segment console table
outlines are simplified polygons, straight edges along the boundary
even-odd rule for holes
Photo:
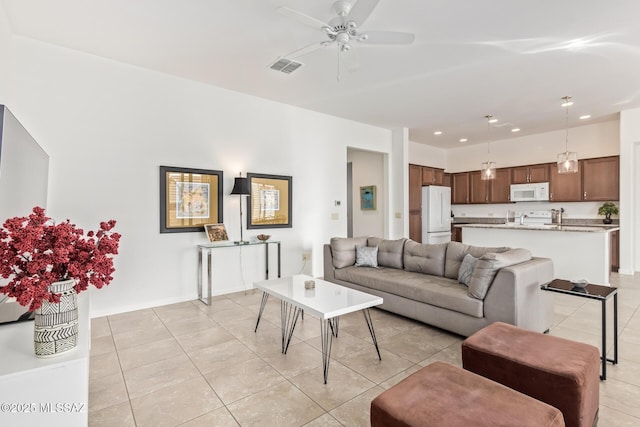
[[[602,346],[601,352],[602,370],[601,380],[606,380],[606,361],[611,362],[613,364],[618,364],[618,316],[617,287],[589,284],[584,288],[576,288],[571,282],[566,280],[557,279],[546,285],[541,286],[541,290],[566,294],[584,298],[593,299],[601,302],[602,328],[601,336],[602,340],[601,346]],[[606,302],[613,296],[613,327],[614,359],[608,359],[606,353],[607,316],[606,315]]]
[[[265,280],[269,280],[269,245],[276,245],[277,249],[277,278],[281,277],[281,241],[253,241],[240,244],[230,241],[202,244],[198,245],[199,254],[198,265],[198,299],[208,305],[211,303],[212,289],[212,254],[214,249],[231,248],[241,248],[247,246],[263,245],[265,248]],[[203,268],[206,268],[207,274],[207,279],[206,294],[203,285]]]

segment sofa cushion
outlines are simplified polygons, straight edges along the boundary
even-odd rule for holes
[[[457,279],[460,265],[466,254],[470,254],[477,258],[479,258],[487,252],[500,253],[510,249],[507,247],[487,247],[473,246],[453,241],[448,243],[445,261],[445,269],[444,276],[453,279]]]
[[[476,262],[472,272],[469,284],[469,295],[475,298],[484,299],[499,269],[531,260],[531,252],[525,249],[519,248],[512,249],[502,253],[486,253]]]
[[[470,281],[472,272],[475,265],[478,260],[479,259],[470,254],[466,254],[460,266],[458,274],[458,282],[468,286]]]
[[[367,246],[378,246],[378,265],[392,268],[403,269],[403,250],[405,242],[408,239],[403,238],[395,240],[387,240],[375,237],[368,238]]]
[[[444,274],[445,256],[447,247],[447,243],[439,244],[423,244],[410,240],[406,240],[404,248],[404,269],[408,271],[434,275],[442,277]]]
[[[353,266],[335,270],[335,279],[356,284],[365,287],[392,294],[412,300],[451,310],[481,319],[484,315],[483,306],[483,301],[469,296],[466,287],[455,280],[419,273],[383,267],[378,268],[360,267]]]
[[[376,246],[372,247],[368,246],[356,246],[356,261],[355,266],[360,267],[378,267],[377,259],[378,251],[378,247]]]
[[[336,268],[341,268],[354,265],[356,260],[356,245],[367,246],[367,237],[349,238],[339,238],[335,237],[330,239],[330,243],[333,261],[333,266]]]

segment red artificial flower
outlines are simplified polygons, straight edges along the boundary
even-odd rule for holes
[[[113,280],[112,274],[115,270],[113,266],[113,256],[118,254],[119,242],[121,235],[112,231],[117,221],[101,222],[99,231],[88,231],[85,237],[84,231],[68,220],[57,224],[47,217],[43,208],[34,206],[32,213],[27,217],[17,217],[6,220],[0,230],[0,278],[9,279],[8,283],[0,286],[0,292],[15,298],[23,306],[29,305],[29,310],[34,311],[42,305],[42,301],[59,302],[60,296],[48,291],[49,285],[58,281],[72,279],[76,281],[75,290],[79,293],[87,289],[90,284],[101,289]]]

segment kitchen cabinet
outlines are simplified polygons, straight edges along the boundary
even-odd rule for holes
[[[464,172],[462,173],[455,173],[451,175],[452,199],[452,204],[469,204],[469,172]]]
[[[422,166],[422,186],[435,185],[442,185],[444,178],[444,170],[435,168]]]
[[[548,182],[550,178],[550,164],[546,163],[547,164],[540,164],[515,167],[511,167],[511,184],[530,183]]]
[[[447,187],[451,187],[451,174],[449,173],[444,173],[443,181],[442,185]]]
[[[611,258],[610,262],[611,266],[611,272],[619,272],[619,231],[612,231],[611,234],[611,239],[610,243],[611,249]]]
[[[422,166],[409,164],[409,238],[421,243],[421,213],[422,181]]]
[[[581,161],[582,185],[582,200],[587,201],[608,201],[619,200],[619,156],[613,156],[607,157],[587,159]]]
[[[474,171],[469,173],[469,203],[474,204],[488,203],[489,201],[488,181],[480,179],[482,178],[481,171]]]
[[[451,240],[457,242],[462,242],[462,228],[458,227],[455,227],[452,223],[451,230]]]
[[[501,168],[496,170],[496,175],[495,179],[487,181],[489,186],[489,203],[510,203],[511,168]]]
[[[550,168],[550,183],[549,198],[551,202],[574,202],[582,200],[581,183],[581,173],[558,174],[557,168]],[[582,166],[580,163],[579,168]]]

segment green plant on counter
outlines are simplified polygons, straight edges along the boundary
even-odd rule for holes
[[[611,215],[616,215],[620,212],[619,211],[618,207],[612,202],[606,202],[598,208],[598,215],[604,215],[606,219],[602,221],[609,224],[611,221]]]

